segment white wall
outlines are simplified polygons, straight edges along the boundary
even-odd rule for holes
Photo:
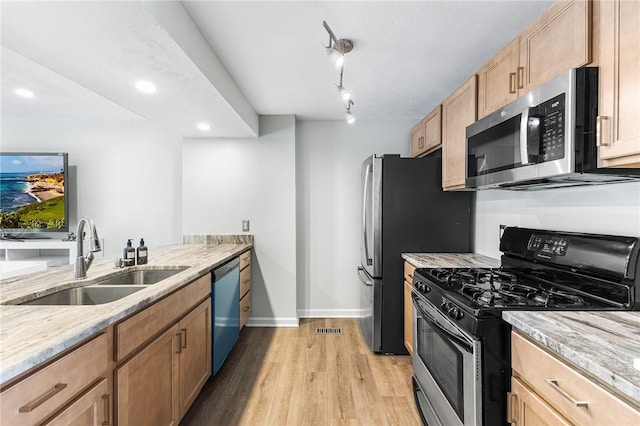
[[[254,235],[255,248],[252,260],[252,315],[248,325],[297,325],[296,304],[296,214],[295,133],[296,125],[294,116],[260,116],[260,138],[224,139],[185,139],[183,150],[183,234],[240,234],[242,219],[250,219],[250,233]]]
[[[72,176],[70,192],[71,231],[75,231],[78,217],[89,216],[94,219],[100,237],[104,239],[103,253],[97,256],[115,257],[120,256],[128,238],[134,238],[134,246],[138,245],[139,238],[144,237],[152,258],[154,247],[181,243],[181,137],[170,135],[153,125],[141,120],[115,123],[93,122],[82,120],[28,120],[2,119],[2,151],[68,152]],[[56,234],[55,238],[63,238],[65,234]]]
[[[361,214],[360,173],[362,161],[372,154],[395,154],[408,155],[409,132],[415,121],[358,121],[350,127],[343,121],[298,121],[296,131],[297,212],[298,278],[298,309],[301,317],[325,317],[358,316],[360,312],[360,285],[355,271],[360,262],[360,234]]]
[[[625,183],[621,184],[556,189],[526,192],[495,190],[480,191],[476,193],[475,238],[475,251],[493,257],[499,257],[499,224],[543,229],[608,234],[640,237],[640,183]]]

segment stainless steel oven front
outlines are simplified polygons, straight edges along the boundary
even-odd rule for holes
[[[449,426],[458,425],[482,425],[482,401],[481,342],[465,333],[428,301],[414,291],[412,295],[414,307],[413,314],[414,358],[413,356],[414,378],[417,382],[416,397],[417,404],[424,421],[430,426],[437,425]]]

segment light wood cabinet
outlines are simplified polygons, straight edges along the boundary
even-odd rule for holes
[[[600,2],[599,49],[599,112],[598,123],[599,159],[603,167],[640,167],[640,16],[640,3],[636,0],[608,0]]]
[[[247,251],[240,255],[240,293],[239,297],[240,311],[240,330],[244,327],[251,314],[251,251]]]
[[[207,274],[159,301],[115,325],[115,361],[121,361],[174,322],[211,293],[211,276]]]
[[[541,398],[533,391],[516,378],[512,378],[511,383],[511,392],[509,396],[509,401],[508,422],[515,425],[522,426],[570,426],[572,425],[552,408]]]
[[[591,0],[574,0],[572,1],[559,1],[554,4],[478,71],[478,118],[482,118],[520,96],[572,68],[583,66],[591,62],[591,38],[592,34],[591,15]]]
[[[211,352],[212,346],[211,342],[212,334],[211,328],[212,324],[211,300],[207,299],[179,322],[180,331],[179,375],[180,380],[179,389],[179,408],[180,418],[184,415],[194,401],[208,379],[211,375]]]
[[[420,156],[423,151],[423,148],[425,144],[424,125],[424,121],[422,120],[411,129],[410,138],[410,157],[416,157]]]
[[[517,73],[519,62],[519,38],[516,38],[486,64],[478,72],[478,120],[514,100],[518,98]]]
[[[103,333],[48,365],[41,368],[21,381],[3,391],[0,395],[0,425],[35,425],[50,417],[73,400],[83,396],[90,385],[100,379],[106,379],[108,367],[108,347],[107,336]],[[105,389],[104,394],[112,393]],[[99,418],[105,418],[102,413]]]
[[[44,423],[43,426],[107,426],[112,425],[111,416],[111,393],[106,379],[103,379],[62,411]]]
[[[117,408],[118,426],[134,425],[177,425],[200,391],[211,374],[211,299],[208,298],[177,323],[172,326],[116,370]]]
[[[593,425],[640,425],[640,411],[630,405],[568,364],[514,331],[512,335],[512,390],[509,395],[509,420],[518,426],[548,424],[577,424],[586,426]]]
[[[557,1],[539,18],[520,34],[519,53],[518,86],[522,94],[552,79],[567,70],[587,64],[591,61],[591,0],[574,0],[572,1]]]
[[[177,338],[179,334],[179,327],[177,323],[157,338],[131,359],[116,370],[117,410],[118,426],[160,426],[177,425],[179,421],[178,405],[179,359],[176,354],[180,347],[180,343]]]
[[[404,267],[404,343],[410,355],[413,355],[413,304],[411,295],[413,279],[413,274],[416,268],[408,262],[405,262]]]
[[[442,121],[441,112],[442,108],[440,104],[430,113],[419,122],[411,131],[411,138],[410,153],[411,157],[419,157],[428,154],[441,147],[442,141]]]
[[[443,186],[444,190],[462,189],[465,185],[466,165],[466,127],[476,121],[477,91],[477,82],[476,75],[474,75],[442,103],[442,144]]]

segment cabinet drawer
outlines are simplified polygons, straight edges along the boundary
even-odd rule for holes
[[[251,293],[249,290],[243,297],[240,301],[240,328],[243,328],[251,314]]]
[[[115,360],[120,361],[159,333],[196,305],[211,293],[211,276],[207,274],[175,292],[115,326]]]
[[[240,271],[241,269],[242,271],[245,267],[250,266],[251,262],[251,251],[249,250],[240,255],[239,264]]]
[[[241,269],[240,276],[240,298],[241,298],[250,290],[251,286],[251,268],[249,267],[242,270]]]
[[[107,336],[103,333],[94,339],[71,352],[49,365],[39,370],[0,394],[0,403],[1,407],[0,424],[5,425],[30,425],[37,424],[51,415],[96,380],[101,377],[106,377],[108,362],[108,353]]]
[[[43,426],[62,426],[111,425],[111,407],[110,405],[111,393],[108,386],[107,380],[105,378],[86,392],[69,406],[52,418],[47,421]]]
[[[412,283],[413,283],[413,275],[416,268],[411,264],[409,262],[405,262],[404,265],[404,278],[407,282]]]
[[[550,405],[554,407],[557,411],[572,422],[581,425],[640,425],[640,412],[623,401],[598,384],[518,334],[512,332],[512,365],[514,376],[518,377],[527,384]],[[575,401],[586,402],[586,406],[577,406]]]

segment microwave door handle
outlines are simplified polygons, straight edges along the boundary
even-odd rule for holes
[[[362,219],[363,239],[365,252],[365,256],[367,265],[372,265],[372,260],[369,254],[368,232],[367,225],[367,205],[369,189],[369,177],[371,165],[368,164],[365,171],[365,177],[363,198],[362,209]]]
[[[523,110],[521,117],[520,128],[520,150],[521,164],[525,165],[529,163],[528,158],[528,138],[527,140],[528,133],[528,129],[529,109],[528,107]]]

